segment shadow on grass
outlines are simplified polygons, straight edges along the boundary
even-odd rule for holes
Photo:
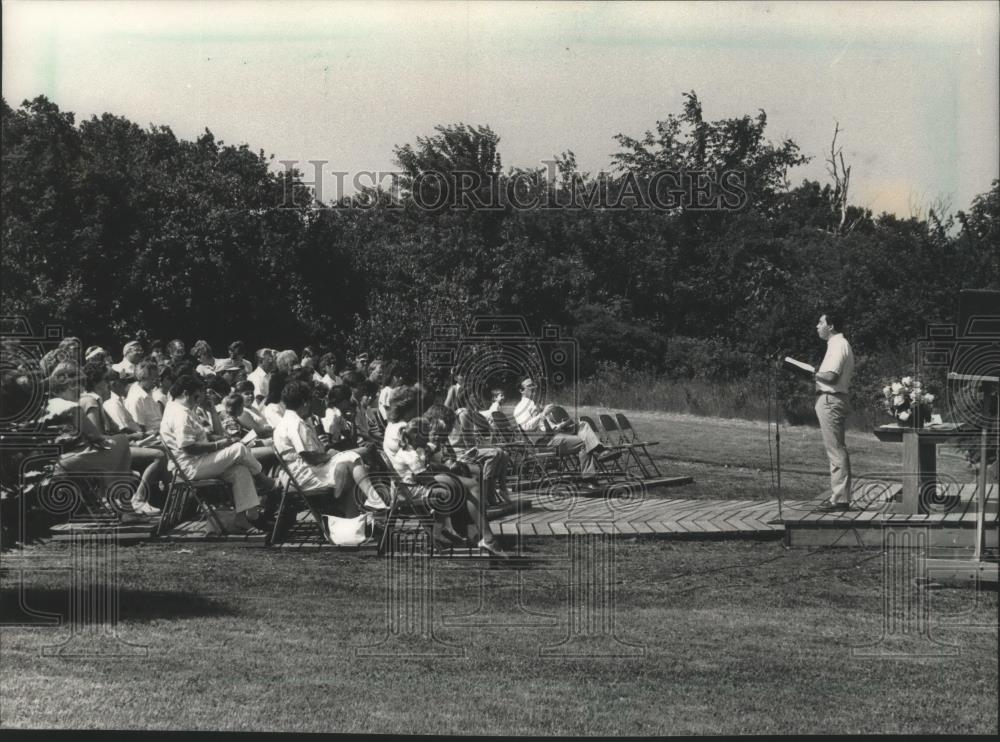
[[[152,591],[120,589],[117,595],[118,610],[117,621],[144,622],[160,619],[180,619],[235,615],[235,611],[225,603],[188,592]],[[56,625],[68,622],[70,615],[70,602],[74,595],[70,588],[27,587],[5,586],[0,591],[0,626],[23,625]],[[102,586],[91,590],[83,589],[75,596],[78,605],[109,600]],[[80,623],[97,623],[107,620],[107,613],[85,607],[76,619]]]

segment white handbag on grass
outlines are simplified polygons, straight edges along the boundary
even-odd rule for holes
[[[356,547],[361,545],[372,538],[373,528],[369,528],[374,523],[369,513],[363,513],[354,518],[346,518],[330,515],[322,516],[326,522],[326,528],[330,541],[337,546],[346,547]]]

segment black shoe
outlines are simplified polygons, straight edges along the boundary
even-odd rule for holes
[[[617,450],[610,450],[606,449],[597,454],[596,461],[603,463],[615,460],[622,456],[622,452]]]
[[[813,509],[818,512],[846,512],[851,510],[851,506],[846,503],[836,503],[826,502]]]

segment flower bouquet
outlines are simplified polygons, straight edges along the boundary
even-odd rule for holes
[[[931,411],[935,396],[924,390],[920,381],[909,377],[903,377],[900,381],[887,384],[882,390],[884,399],[881,404],[885,410],[896,418],[901,426],[921,427],[931,419]]]

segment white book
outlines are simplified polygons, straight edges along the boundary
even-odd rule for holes
[[[815,375],[816,371],[815,367],[811,365],[794,359],[790,357],[785,357],[783,363],[785,368],[792,371],[801,376],[807,376],[811,378]]]
[[[256,431],[250,430],[247,434],[242,437],[241,442],[247,445],[258,438]]]

